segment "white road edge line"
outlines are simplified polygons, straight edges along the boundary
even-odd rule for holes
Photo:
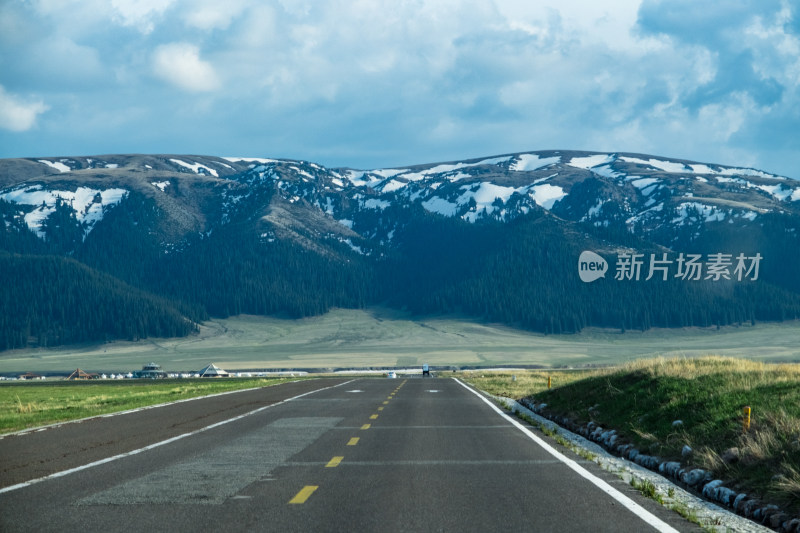
[[[678,531],[655,516],[635,502],[601,479],[586,470],[573,460],[565,456],[536,435],[527,427],[504,412],[488,399],[475,390],[458,379],[452,378],[458,383],[479,398],[493,409],[498,414],[524,433],[546,451],[565,464],[581,476],[589,481],[658,531],[665,533],[678,533]]]
[[[258,413],[270,408],[319,392],[346,385],[356,380],[351,380],[340,384],[322,388],[307,392],[281,401],[270,405],[264,406],[232,418],[221,421],[199,429],[183,434],[137,449],[70,469],[45,476],[0,489],[0,494],[10,492],[36,484],[51,479],[61,477],[120,459],[138,454],[189,437],[199,434],[206,431],[244,418]]]

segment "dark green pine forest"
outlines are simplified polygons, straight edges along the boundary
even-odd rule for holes
[[[135,340],[151,336],[173,337],[186,335],[194,331],[194,324],[183,316],[172,302],[135,288],[109,275],[90,268],[73,259],[49,255],[23,255],[0,252],[0,270],[3,274],[3,283],[0,292],[0,349],[18,348],[31,344],[42,347],[88,341],[119,339]]]
[[[424,216],[405,228],[397,259],[388,270],[405,290],[389,294],[392,305],[406,307],[417,313],[458,313],[545,333],[573,333],[590,326],[628,330],[643,330],[655,327],[707,327],[753,323],[757,321],[780,321],[800,318],[800,288],[791,273],[800,263],[800,250],[791,238],[768,238],[786,221],[772,220],[749,242],[740,235],[707,233],[693,245],[692,251],[710,253],[732,249],[750,254],[761,253],[770,259],[761,270],[758,282],[659,280],[636,280],[613,281],[614,257],[608,257],[610,271],[606,281],[586,284],[577,277],[577,258],[584,249],[599,249],[618,242],[641,253],[664,252],[650,243],[613,229],[578,226],[567,228],[553,217],[532,214],[507,223],[487,223],[473,227],[458,220]]]

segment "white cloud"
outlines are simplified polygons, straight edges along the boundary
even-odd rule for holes
[[[505,18],[510,28],[524,31],[529,34],[543,39],[558,42],[563,45],[571,41],[575,44],[590,45],[600,44],[610,49],[632,51],[642,50],[642,40],[634,36],[632,32],[636,23],[637,11],[642,0],[616,0],[612,2],[599,2],[595,0],[538,0],[534,2],[527,0],[496,0],[497,9]]]
[[[750,98],[745,94],[737,94],[725,102],[710,104],[702,107],[698,113],[696,125],[707,132],[706,138],[722,143],[727,142],[731,136],[740,131],[750,114],[757,114],[759,110],[755,106]]]
[[[38,116],[50,108],[43,101],[29,102],[24,102],[13,95],[6,92],[4,88],[0,85],[0,128],[16,132],[20,132],[29,130],[34,127]]]
[[[273,8],[268,5],[258,5],[246,9],[246,16],[244,16],[238,21],[234,32],[229,36],[231,45],[238,51],[248,51],[265,49],[264,47],[274,42],[277,32],[277,17]]]
[[[76,37],[99,31],[108,26],[118,25],[135,28],[142,34],[146,35],[151,33],[163,19],[166,13],[177,0],[30,0],[31,5],[38,13],[51,20],[57,22],[59,33],[68,33]],[[188,0],[187,9],[191,10],[194,0]]]
[[[278,0],[284,10],[288,13],[292,15],[300,18],[305,17],[309,15],[311,11],[311,5],[307,2],[303,2],[296,0]]]
[[[183,42],[160,45],[155,51],[153,58],[153,68],[155,73],[164,80],[178,87],[188,91],[196,92],[213,91],[219,87],[220,81],[212,65],[200,58],[198,46]]]
[[[233,20],[239,17],[249,6],[251,0],[228,0],[224,1],[216,0],[198,0],[186,9],[185,19],[188,25],[203,30],[227,29]]]
[[[787,85],[796,87],[800,86],[800,35],[790,33],[788,30],[792,21],[792,14],[787,4],[770,20],[759,17],[744,31],[744,37],[753,51],[754,56],[753,69],[764,78],[772,77]],[[794,17],[800,14],[795,12]]]
[[[622,0],[611,2],[588,0],[275,0],[35,0],[0,2],[0,83],[12,78],[15,96],[1,95],[5,124],[32,124],[47,106],[23,96],[38,94],[59,111],[61,122],[88,138],[100,136],[91,117],[104,117],[104,142],[119,132],[119,145],[131,150],[130,124],[145,124],[168,111],[181,116],[169,134],[140,128],[140,151],[162,151],[177,138],[217,152],[226,146],[259,152],[269,145],[273,156],[286,155],[351,166],[382,166],[548,148],[629,151],[735,165],[754,154],[763,169],[796,175],[798,113],[800,98],[800,38],[796,24],[799,13],[792,0],[739,3],[735,9],[690,1]],[[193,125],[213,122],[230,134],[209,140]],[[66,136],[55,134],[53,119],[37,140],[59,147]]]
[[[111,4],[115,11],[114,18],[124,26],[136,27],[139,31],[146,34],[150,33],[154,30],[156,21],[173,3],[173,0],[112,0]]]

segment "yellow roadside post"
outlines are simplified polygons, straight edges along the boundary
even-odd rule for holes
[[[747,432],[748,431],[750,427],[751,417],[751,407],[749,406],[745,406],[743,410],[744,417],[743,418],[743,432]]]

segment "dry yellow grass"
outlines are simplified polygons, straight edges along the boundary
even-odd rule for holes
[[[712,355],[698,358],[662,357],[635,360],[624,364],[618,367],[601,370],[597,374],[608,373],[644,371],[654,376],[668,376],[686,379],[690,379],[721,372],[726,372],[742,376],[746,375],[751,379],[760,377],[762,381],[783,382],[800,380],[800,364],[774,364],[745,359],[717,356]]]

